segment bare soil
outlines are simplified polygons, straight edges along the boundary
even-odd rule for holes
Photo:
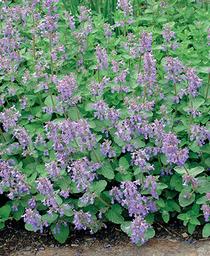
[[[114,226],[102,231],[95,235],[90,235],[87,233],[73,233],[65,244],[63,245],[58,244],[49,233],[45,232],[44,234],[34,233],[26,231],[20,223],[10,223],[7,228],[0,232],[0,256],[79,256],[210,256],[210,239],[200,239],[200,230],[193,236],[188,235],[185,229],[180,227],[176,223],[167,227],[160,224],[156,227],[156,237],[140,247],[132,245],[127,237]]]

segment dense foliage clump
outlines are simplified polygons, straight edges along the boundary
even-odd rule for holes
[[[142,244],[154,235],[153,222],[168,222],[172,219],[179,218],[192,234],[198,225],[203,227],[203,237],[210,236],[210,184],[209,169],[210,165],[209,90],[208,62],[209,34],[208,14],[204,5],[190,1],[183,5],[177,1],[117,1],[115,11],[107,15],[106,8],[99,8],[100,12],[91,11],[87,6],[81,5],[74,13],[65,1],[55,0],[21,0],[16,2],[8,1],[0,1],[0,198],[0,229],[4,228],[7,219],[24,220],[26,230],[42,232],[45,227],[50,228],[55,238],[62,243],[67,239],[71,230],[89,230],[93,233],[107,226],[110,222],[118,225],[130,236],[133,243]]]

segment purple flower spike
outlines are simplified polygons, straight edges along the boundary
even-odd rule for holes
[[[149,227],[149,226],[145,220],[140,216],[136,216],[132,222],[131,225],[131,239],[132,243],[137,244],[139,243],[142,244],[145,242],[145,233]]]

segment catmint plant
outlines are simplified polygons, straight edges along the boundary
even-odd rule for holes
[[[60,243],[64,243],[69,236],[70,230],[88,230],[91,234],[109,225],[115,224],[130,237],[133,243],[141,245],[154,236],[156,220],[162,225],[179,220],[186,228],[186,232],[191,234],[201,226],[203,238],[209,236],[210,183],[209,176],[209,140],[210,136],[209,113],[209,78],[208,57],[209,33],[206,21],[208,16],[204,8],[187,0],[187,5],[193,10],[193,16],[181,1],[176,1],[173,6],[165,1],[150,1],[138,7],[138,1],[118,0],[115,7],[101,4],[88,5],[84,2],[82,6],[67,5],[64,1],[54,0],[38,1],[0,1],[0,199],[2,203],[0,214],[0,229],[4,228],[8,220],[22,220],[27,230],[41,233],[47,228]]]

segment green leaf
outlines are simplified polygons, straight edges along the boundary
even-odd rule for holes
[[[189,217],[187,213],[183,213],[181,214],[180,214],[176,217],[179,219],[183,221],[189,221],[190,218]]]
[[[105,162],[105,163],[102,167],[102,168],[98,170],[98,174],[100,174],[104,176],[106,178],[111,180],[114,179],[114,172],[112,167],[110,163],[109,162]]]
[[[199,97],[194,99],[193,98],[192,105],[193,103],[193,107],[194,109],[198,109],[205,101],[203,98]]]
[[[164,208],[165,207],[165,203],[163,199],[161,198],[156,201],[157,205],[161,208]]]
[[[196,204],[200,204],[198,205],[203,204],[204,204],[208,201],[207,200],[206,196],[204,196],[200,197],[198,200],[197,198]]]
[[[119,146],[122,147],[126,144],[125,142],[118,137],[117,136],[113,136],[115,137],[113,138],[115,143]]]
[[[165,223],[168,223],[170,218],[170,216],[169,212],[165,211],[162,212],[162,217]]]
[[[194,233],[196,226],[196,225],[189,223],[187,227],[188,229],[188,233],[192,235]]]
[[[95,192],[96,194],[100,194],[105,189],[107,185],[107,182],[104,180],[99,180],[101,181],[96,181],[92,184],[91,189],[90,187],[91,192]]]
[[[175,167],[174,169],[177,173],[181,175],[186,174],[186,171],[184,167],[177,167],[179,166]]]
[[[185,207],[193,203],[195,199],[195,194],[190,192],[189,190],[183,189],[179,195],[179,202],[180,206]]]
[[[197,167],[192,168],[189,170],[189,174],[193,176],[194,177],[195,177],[199,174],[205,171],[205,169],[203,167],[199,166]]]
[[[95,149],[93,149],[90,154],[91,160],[94,162],[100,163],[103,159],[103,156],[102,156],[99,148]]]
[[[210,237],[210,223],[208,223],[204,225],[202,232],[202,236],[206,238],[209,237]]]
[[[44,102],[45,105],[49,107],[51,107],[56,106],[58,102],[56,96],[52,95],[53,96],[48,95],[50,96],[47,96]]]
[[[125,171],[126,170],[129,169],[129,165],[130,167],[129,163],[125,157],[121,157],[119,160],[119,166],[123,167]]]
[[[183,189],[183,184],[182,177],[179,175],[175,174],[171,177],[170,184],[171,188],[179,192]]]
[[[49,224],[53,224],[51,223],[55,222],[56,219],[57,221],[58,215],[59,214],[54,213],[50,214],[46,214],[42,216],[42,220],[47,222]]]
[[[189,222],[194,225],[200,225],[200,221],[195,217],[191,217]]]
[[[154,228],[150,227],[146,230],[145,235],[145,240],[148,240],[154,237],[155,236],[155,232]]]
[[[153,224],[154,223],[154,219],[155,219],[154,213],[150,213],[146,215],[148,216],[145,217],[146,222],[150,224]]]
[[[70,107],[68,111],[68,116],[69,116],[71,120],[76,121],[80,119],[81,119],[81,113],[80,113],[78,108],[76,107]]]
[[[196,187],[196,192],[200,193],[201,194],[208,193],[210,191],[209,187],[210,189],[210,181],[208,180],[204,177],[203,177],[199,179],[199,185],[197,189]]]
[[[121,206],[117,204],[116,204],[112,206],[111,209],[107,212],[106,216],[108,220],[116,224],[122,224],[124,221],[124,217],[123,219],[122,212],[123,210]]]
[[[64,243],[67,239],[69,236],[69,226],[67,223],[66,225],[62,224],[55,224],[51,226],[51,231],[55,239],[60,243]],[[56,225],[59,225],[57,229],[56,226]]]
[[[18,210],[13,212],[13,218],[18,221],[19,220],[21,219],[24,213],[24,207],[20,205],[18,206]]]
[[[186,169],[183,167],[175,167],[174,170],[181,175],[186,174],[187,172],[188,170],[188,172],[191,176],[195,177],[199,174],[205,171],[205,169],[201,166],[196,166],[198,167],[190,168],[191,169],[187,168]]]
[[[131,236],[131,221],[127,221],[121,224],[121,230],[127,234],[129,236]]]
[[[30,224],[25,224],[25,229],[29,231],[35,231],[32,225]]]
[[[4,228],[5,227],[5,223],[0,221],[0,230]]]
[[[12,208],[8,205],[5,205],[1,207],[0,210],[0,220],[4,220],[2,221],[8,220],[10,215],[11,209]]]
[[[180,206],[177,204],[175,200],[167,200],[167,202],[166,203],[171,212],[177,211],[175,212],[180,212],[181,210]]]
[[[163,190],[169,187],[167,186],[169,185],[167,185],[163,183],[158,183],[157,186],[157,193],[160,195]]]

